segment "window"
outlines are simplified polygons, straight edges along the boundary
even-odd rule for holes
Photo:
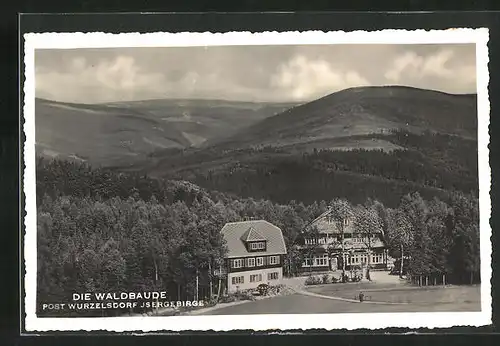
[[[256,265],[259,266],[263,266],[264,264],[264,258],[262,257],[257,257],[256,260]]]
[[[279,264],[280,260],[279,262],[279,256],[270,256],[269,259],[269,263],[270,265],[274,265]]]
[[[344,226],[348,226],[349,225],[349,221],[346,217],[343,222]]]
[[[250,275],[250,282],[261,282],[262,280],[262,274],[252,274],[254,275]]]
[[[244,276],[239,276],[237,277],[232,277],[232,283],[233,285],[242,284],[244,283]]]
[[[312,266],[313,264],[313,262],[311,258],[305,258],[303,264],[303,266],[308,267]]]
[[[361,255],[361,261],[363,264],[367,262],[367,256],[365,255]]]
[[[318,240],[314,238],[308,238],[305,240],[305,244],[309,245],[313,245],[318,243]]]
[[[232,261],[232,268],[242,268],[243,266],[243,259],[236,259]]]
[[[268,280],[278,280],[279,276],[279,273],[277,272],[270,272],[272,273],[268,273]]]
[[[261,250],[265,249],[265,242],[253,242],[251,243],[250,244],[250,249],[253,250]]]
[[[254,259],[256,258],[247,258],[247,264],[246,262],[247,267],[255,267],[256,260]]]
[[[327,255],[323,255],[322,257],[316,257],[315,259],[317,267],[318,266],[324,266],[328,265],[328,259]]]
[[[382,263],[383,261],[383,259],[382,254],[376,254],[372,256],[372,262],[375,263]]]

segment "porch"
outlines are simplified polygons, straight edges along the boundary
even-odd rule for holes
[[[371,269],[387,270],[388,266],[388,255],[386,249],[378,249],[370,251],[345,251],[343,257],[341,252],[333,253],[329,255],[325,252],[319,252],[305,257],[299,270],[302,273],[316,273],[314,274],[333,272],[340,270],[342,270],[344,266],[346,270],[366,268],[369,264]]]

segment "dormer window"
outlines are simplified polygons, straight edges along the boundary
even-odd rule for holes
[[[266,251],[266,241],[264,240],[260,240],[258,241],[248,241],[247,244],[247,248],[249,252],[255,252]]]
[[[343,224],[344,222],[344,226],[348,226],[349,224],[349,219],[345,218]]]
[[[250,250],[264,250],[266,246],[265,241],[261,241],[257,242],[251,242],[249,243],[250,247]]]
[[[245,244],[247,251],[252,252],[266,251],[267,245],[266,243],[267,241],[257,230],[252,227],[251,227],[242,235],[241,239]]]

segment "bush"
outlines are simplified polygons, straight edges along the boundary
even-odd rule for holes
[[[279,284],[275,286],[269,286],[269,288],[267,294],[272,296],[277,295],[281,293],[286,290],[287,287],[286,286],[282,284]]]
[[[257,290],[261,296],[264,296],[268,294],[269,289],[269,285],[262,283],[264,284],[260,284],[257,288]]]
[[[330,277],[328,274],[324,274],[321,279],[322,279],[322,283],[325,284],[329,284],[327,283],[331,282]]]
[[[229,303],[237,301],[246,300],[255,300],[255,298],[253,294],[253,290],[242,290],[244,291],[240,291],[233,293],[231,293],[225,296],[221,297],[220,302],[223,303]]]
[[[240,300],[249,300],[253,301],[257,299],[255,297],[252,290],[249,291],[244,294],[244,295],[243,299]]]
[[[361,281],[362,278],[361,275],[354,275],[352,279],[352,282],[357,282]]]
[[[236,300],[255,300],[255,298],[253,294],[253,290],[243,290],[245,291],[240,291],[236,293],[235,292],[235,296]]]
[[[315,277],[313,276],[309,276],[305,281],[305,285],[314,285],[315,283]]]
[[[231,295],[233,294],[230,295],[222,296],[220,300],[221,303],[228,303],[235,302],[237,300],[235,295]]]
[[[280,284],[277,288],[277,293],[281,295],[295,294],[293,293],[297,292],[293,289],[285,285]]]
[[[306,279],[305,284],[306,285],[317,285],[323,283],[323,281],[320,277],[316,276],[310,276]]]
[[[211,299],[210,299],[204,302],[204,306],[207,307],[211,307],[217,305],[218,301],[217,299],[213,298]]]

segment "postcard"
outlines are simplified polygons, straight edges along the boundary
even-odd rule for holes
[[[488,29],[455,28],[446,30],[417,30],[194,33],[29,33],[24,35],[24,100],[22,115],[25,210],[23,248],[26,269],[24,305],[26,331],[111,331],[116,332],[346,329],[437,328],[491,324],[491,261],[488,64]]]

